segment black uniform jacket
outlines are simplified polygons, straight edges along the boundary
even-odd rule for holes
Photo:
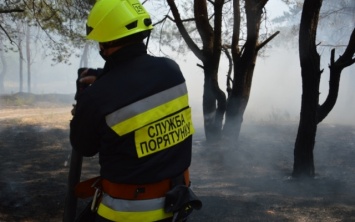
[[[112,182],[131,184],[141,184],[157,182],[163,179],[172,178],[180,174],[189,167],[191,160],[191,146],[192,136],[190,136],[182,142],[167,149],[141,158],[138,158],[134,142],[134,132],[121,136],[114,132],[107,124],[105,120],[105,116],[119,109],[137,101],[185,82],[185,80],[178,65],[173,61],[167,58],[155,57],[147,54],[145,44],[139,43],[125,47],[116,52],[107,59],[102,75],[90,86],[82,92],[77,100],[76,112],[70,124],[70,140],[73,148],[84,156],[92,156],[99,153],[99,162],[101,166],[100,173],[102,177]]]

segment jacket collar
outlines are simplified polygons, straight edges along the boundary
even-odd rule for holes
[[[140,55],[147,54],[146,47],[144,43],[137,43],[135,44],[129,45],[122,48],[115,52],[107,58],[104,69],[106,71],[108,71],[119,64],[125,63],[130,60]]]

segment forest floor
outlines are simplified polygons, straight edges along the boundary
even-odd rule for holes
[[[290,178],[293,162],[293,149],[298,126],[296,122],[256,122],[244,124],[239,141],[233,149],[219,144],[209,145],[205,143],[202,129],[197,129],[193,144],[193,157],[190,172],[193,190],[203,202],[201,211],[194,211],[189,221],[205,222],[224,221],[251,221],[324,222],[355,221],[355,126],[319,124],[314,153],[317,178],[310,180],[294,180]],[[71,149],[68,139],[71,103],[68,99],[50,96],[46,98],[35,98],[28,104],[28,99],[0,98],[0,222],[52,222],[62,221],[65,197],[67,189],[68,165]],[[98,157],[84,158],[82,176],[82,180],[98,174]],[[79,210],[84,206],[85,201],[80,201]]]

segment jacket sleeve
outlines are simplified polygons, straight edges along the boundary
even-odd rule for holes
[[[97,107],[90,98],[88,94],[80,96],[80,99],[78,99],[74,116],[70,123],[70,141],[73,149],[77,150],[80,154],[87,157],[93,156],[97,153],[100,144],[99,135],[99,118]]]

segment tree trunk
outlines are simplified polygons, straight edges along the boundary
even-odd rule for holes
[[[314,177],[315,171],[313,153],[317,128],[317,117],[318,95],[318,90],[306,89],[303,86],[303,91],[301,107],[301,115],[300,120],[294,151],[294,163],[292,176],[295,177],[305,176],[310,177]]]
[[[218,79],[218,72],[222,46],[221,44],[222,12],[224,0],[216,0],[214,3],[214,29],[210,26],[207,7],[207,1],[195,0],[194,7],[194,11],[196,26],[201,37],[203,44],[202,55],[201,59],[203,63],[204,73],[205,77],[203,97],[203,104],[204,126],[205,134],[207,142],[213,142],[218,141],[221,137],[221,133],[224,115],[226,107],[226,97],[223,91],[219,88]]]
[[[320,57],[317,52],[315,43],[320,9],[322,4],[322,0],[305,0],[302,13],[299,36],[299,52],[301,68],[302,82],[302,88],[303,92],[302,96],[300,120],[294,151],[294,163],[292,177],[299,177],[303,176],[310,177],[314,177],[315,173],[313,153],[318,122],[318,115],[317,111],[319,102],[319,87],[321,74],[320,65]]]
[[[23,92],[23,62],[22,45],[22,40],[19,40],[19,45],[18,43],[19,51],[19,92]]]
[[[7,69],[7,66],[4,54],[4,48],[3,43],[1,37],[0,38],[0,59],[1,63],[0,74],[0,94],[3,94],[5,90],[5,86],[4,82]]]
[[[205,77],[204,81],[203,104],[204,126],[205,135],[208,142],[214,142],[220,140],[224,113],[226,108],[226,97],[223,91],[219,88],[218,81],[217,76],[218,78],[218,67],[212,67],[207,62],[204,68]],[[211,61],[212,64],[216,63]]]
[[[31,60],[30,43],[30,27],[28,24],[26,27],[26,50],[27,68],[27,87],[28,93],[31,93]]]
[[[253,75],[258,52],[260,48],[258,40],[259,36],[260,26],[263,9],[268,0],[254,1],[256,0],[245,0],[245,6],[247,21],[247,39],[243,53],[236,49],[237,45],[232,45],[232,54],[234,66],[234,78],[233,87],[228,101],[226,113],[226,121],[223,130],[223,134],[226,138],[228,140],[234,141],[234,143],[238,140],[243,120],[243,116],[249,100]],[[234,44],[238,44],[238,41],[234,41]],[[239,13],[235,16],[240,17]],[[239,4],[235,7],[239,8]],[[233,9],[237,11],[237,8]]]

